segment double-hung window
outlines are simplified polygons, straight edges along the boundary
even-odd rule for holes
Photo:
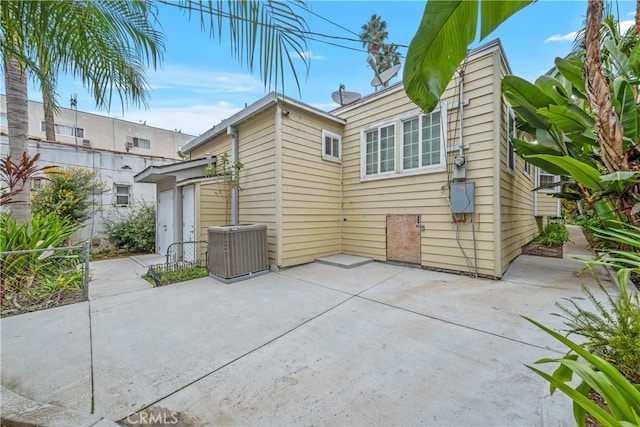
[[[444,107],[427,115],[418,112],[408,113],[381,123],[363,128],[362,136],[362,179],[381,177],[399,176],[444,169],[444,153],[445,131],[442,118]]]

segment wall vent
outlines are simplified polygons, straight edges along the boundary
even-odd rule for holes
[[[208,266],[210,272],[222,279],[236,279],[245,276],[249,277],[255,273],[268,270],[267,233],[267,226],[263,224],[250,224],[235,226],[217,226],[208,228]]]
[[[88,139],[83,139],[82,142],[83,145],[86,146],[91,146],[91,141]]]

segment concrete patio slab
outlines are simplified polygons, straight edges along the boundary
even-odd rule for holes
[[[320,263],[334,266],[348,269],[358,267],[365,264],[373,262],[373,258],[364,257],[344,254],[338,254],[329,256],[317,258],[316,262]]]
[[[281,275],[298,279],[310,283],[354,295],[358,294],[375,285],[407,269],[408,268],[375,262],[365,264],[355,269],[347,270],[330,265],[318,263],[308,264],[280,271]]]
[[[346,294],[315,286],[296,279],[273,273],[227,286],[208,278],[92,301],[92,331],[94,346],[95,413],[113,420],[119,420],[209,373],[276,338],[349,298]]]
[[[139,262],[131,258],[122,258],[97,261],[91,262],[90,266],[92,279],[89,284],[89,300],[143,290],[152,288],[151,284],[141,277],[148,272],[148,266],[144,262],[150,262],[158,259],[158,255],[145,255],[136,257]]]
[[[57,427],[67,427],[71,426],[80,427],[119,427],[116,423],[98,416],[68,409],[53,405],[42,403],[27,399],[2,386],[1,388],[2,425],[12,426],[19,425],[30,425]]]
[[[582,265],[574,261],[520,256],[501,282],[373,262],[349,269],[318,263],[295,267],[229,285],[207,278],[157,288],[136,286],[152,257],[92,262],[95,280],[91,302],[2,319],[2,384],[27,398],[87,413],[93,398],[94,416],[119,421],[140,410],[157,414],[177,412],[181,423],[191,426],[225,424],[306,424],[573,425],[569,402],[559,394],[550,399],[547,384],[522,365],[565,351],[518,316],[524,314],[553,326],[560,326],[553,303],[567,297],[581,302],[580,282],[597,291],[588,273],[576,278],[573,273]],[[90,383],[93,359],[93,390]]]
[[[0,357],[1,365],[1,382],[3,386],[26,398],[83,412],[88,414],[91,410],[91,346],[89,324],[89,304],[86,302],[0,319],[1,337]]]
[[[543,399],[549,387],[535,375],[522,366],[522,362],[550,355],[547,350],[486,334],[358,298],[354,298],[219,371],[157,403],[164,411],[175,411],[200,425],[374,425],[523,426],[542,425],[543,418],[550,425],[571,425],[570,403],[563,395],[556,395],[553,400]]]
[[[388,279],[371,289],[364,292],[360,296],[368,299],[419,313],[440,320],[493,334],[516,341],[524,342],[563,351],[563,346],[520,316],[532,317],[550,327],[560,328],[564,325],[562,319],[550,313],[560,311],[553,305],[565,298],[570,298],[580,304],[585,299],[578,285],[564,286],[560,288],[546,288],[541,293],[541,287],[524,283],[478,279],[471,279],[467,277],[437,272],[428,272],[415,269],[408,269]],[[538,273],[538,279],[546,283],[546,275]],[[602,294],[596,288],[594,295]]]

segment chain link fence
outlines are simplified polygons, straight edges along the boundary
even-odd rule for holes
[[[51,248],[4,252],[0,252],[0,313],[2,317],[40,310],[70,303],[88,300],[89,264],[90,258],[88,242],[81,246],[70,246]]]
[[[184,241],[171,244],[167,249],[165,263],[150,266],[147,275],[155,284],[155,286],[159,286],[191,280],[197,278],[208,276],[207,259],[207,241]]]

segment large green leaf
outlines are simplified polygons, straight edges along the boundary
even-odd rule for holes
[[[476,32],[478,5],[478,0],[459,1],[428,1],[425,7],[423,17],[417,32],[410,44],[404,66],[403,79],[405,90],[410,99],[426,112],[430,112],[438,104],[440,97],[453,75],[457,67],[467,53],[467,47],[474,39]]]
[[[511,16],[532,2],[532,0],[504,0],[498,1],[486,0],[481,2],[481,28],[480,39],[482,40],[487,36]]]
[[[584,99],[586,99],[585,92],[585,84],[582,71],[584,65],[582,61],[575,59],[568,59],[557,57],[555,61],[556,66],[564,78],[565,78],[572,84],[575,89],[575,95],[579,96]]]
[[[629,59],[616,45],[613,39],[609,37],[606,37],[603,42],[605,49],[608,53],[617,70],[617,74],[623,76],[627,79],[631,79],[633,74],[629,61]]]
[[[426,112],[431,112],[436,105],[458,66],[467,54],[468,46],[475,40],[480,0],[429,0],[426,4],[422,20],[416,34],[410,43],[404,67],[403,80],[408,97]],[[509,17],[530,3],[530,0],[518,1],[499,1],[482,0],[481,5],[482,14],[481,19],[481,40]]]
[[[568,156],[554,156],[545,154],[529,156],[533,164],[533,159],[545,160],[559,168],[565,171],[564,175],[569,175],[574,178],[574,180],[589,189],[595,191],[603,190],[603,186],[600,180],[600,174],[598,170],[578,160]]]
[[[543,108],[539,110],[539,113],[545,117],[560,130],[565,133],[581,133],[593,126],[593,120],[584,114],[580,114],[579,109],[574,105],[551,105],[547,108]]]
[[[552,77],[544,75],[537,78],[535,82],[535,86],[544,92],[548,96],[553,99],[555,104],[561,105],[565,105],[571,102],[570,98],[570,94],[567,93],[562,83],[558,80]]]
[[[519,105],[530,105],[536,108],[543,108],[555,103],[553,99],[538,86],[522,78],[512,75],[504,76],[502,83],[502,91],[508,96],[511,103]]]
[[[633,90],[629,82],[621,77],[617,77],[614,81],[614,96],[617,101],[614,105],[616,108],[618,116],[623,127],[624,136],[636,141],[638,140],[638,108],[635,101]]]
[[[636,76],[640,76],[640,44],[636,44],[631,53],[629,57],[629,63],[630,67]]]

